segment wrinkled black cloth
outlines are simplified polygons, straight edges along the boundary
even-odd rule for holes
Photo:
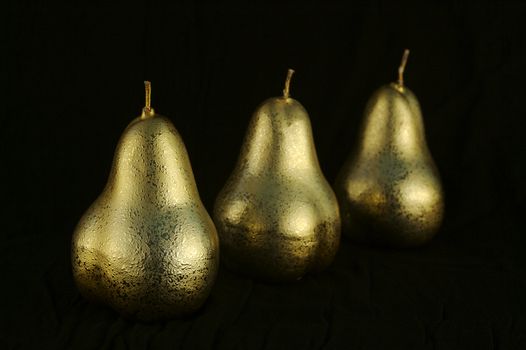
[[[440,349],[526,349],[525,177],[524,162],[525,138],[526,6],[524,2],[329,2],[307,1],[235,3],[229,2],[113,3],[95,2],[60,4],[14,1],[6,5],[4,66],[7,70],[0,131],[2,168],[1,248],[0,349]],[[294,284],[269,285],[222,269],[205,307],[192,316],[163,322],[143,323],[123,319],[109,308],[89,303],[79,295],[71,276],[69,248],[72,232],[81,215],[102,190],[110,169],[113,151],[124,128],[140,112],[144,99],[142,80],[152,80],[152,107],[172,120],[185,141],[201,196],[210,213],[216,196],[234,166],[251,113],[266,98],[281,94],[287,68],[295,68],[290,95],[300,101],[310,114],[320,165],[331,183],[354,144],[365,104],[375,89],[396,79],[398,65],[404,48],[411,49],[404,80],[421,102],[428,144],[442,176],[446,195],[446,217],[441,231],[429,245],[413,249],[387,249],[359,246],[344,238],[334,264],[319,275],[309,275]]]

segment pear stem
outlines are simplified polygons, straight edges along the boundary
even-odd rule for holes
[[[151,110],[151,82],[149,81],[144,81],[145,89],[145,108],[149,113]]]
[[[287,75],[284,88],[283,91],[283,97],[285,98],[289,98],[290,83],[292,76],[295,71],[292,69],[288,69]]]
[[[398,85],[401,87],[405,86],[404,85],[404,81],[403,76],[407,62],[408,58],[410,52],[409,49],[405,49],[403,55],[401,63],[398,69]]]

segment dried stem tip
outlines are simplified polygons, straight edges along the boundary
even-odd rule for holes
[[[285,98],[289,98],[290,81],[291,81],[292,76],[295,71],[292,69],[288,69],[287,75],[284,88],[283,91],[283,97]]]
[[[145,108],[147,111],[151,111],[151,82],[149,81],[144,81],[145,87]]]
[[[404,84],[403,76],[405,68],[407,63],[408,57],[410,52],[409,49],[405,49],[403,55],[401,63],[398,69],[398,83],[402,88]]]

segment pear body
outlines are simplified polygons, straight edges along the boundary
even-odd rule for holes
[[[430,240],[438,230],[443,217],[444,201],[440,177],[427,145],[420,107],[416,97],[409,89],[393,83],[382,87],[373,94],[366,107],[362,126],[356,147],[339,173],[335,186],[341,210],[344,232],[357,241],[381,245],[400,246],[414,246],[422,244]]]
[[[309,271],[321,271],[331,263],[339,246],[340,234],[340,220],[336,196],[323,175],[319,165],[314,145],[309,117],[302,105],[294,99],[277,97],[267,100],[258,107],[251,119],[236,167],[216,199],[214,210],[214,217],[220,240],[223,261],[233,270],[272,282],[290,281],[299,279]]]
[[[175,128],[169,120],[159,115],[147,118],[139,117],[131,122],[122,135],[117,148],[108,182],[104,190],[83,216],[77,226],[72,239],[72,263],[74,279],[81,293],[89,299],[107,304],[126,316],[146,320],[156,320],[189,313],[199,308],[206,300],[216,276],[219,258],[217,233],[211,219],[200,200],[184,143]]]

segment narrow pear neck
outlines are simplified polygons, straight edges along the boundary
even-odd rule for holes
[[[369,155],[388,149],[393,150],[406,157],[413,157],[427,150],[425,135],[420,107],[416,98],[408,88],[395,83],[381,87],[371,98],[366,108],[360,141],[362,153]]]
[[[174,204],[179,205],[199,198],[188,156],[183,142],[173,125],[164,117],[158,116],[145,119],[140,117],[132,121],[121,137],[115,154],[113,167],[108,183],[108,189],[122,200],[134,201],[139,200],[153,203],[160,202],[164,205]]]
[[[314,146],[310,121],[307,113],[300,103],[289,97],[276,97],[266,101],[255,111],[247,132],[239,163],[245,165],[250,173],[259,173],[268,171],[293,172],[320,169]]]

